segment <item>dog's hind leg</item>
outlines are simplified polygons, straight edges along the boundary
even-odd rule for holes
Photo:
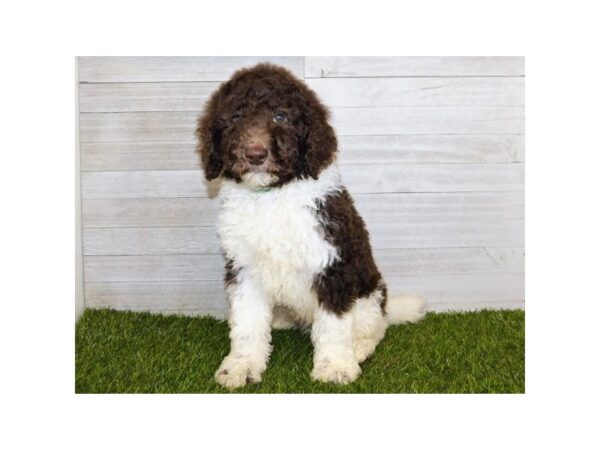
[[[314,366],[311,375],[314,380],[344,384],[354,381],[361,374],[361,369],[355,356],[353,346],[353,317],[350,311],[340,315],[326,310],[319,306],[316,311],[311,333],[314,349]]]
[[[367,297],[358,299],[355,304],[352,310],[353,320],[354,346],[354,354],[359,363],[367,359],[374,351],[376,347],[385,335],[388,323],[383,314],[382,305],[383,297],[384,293],[379,288]]]

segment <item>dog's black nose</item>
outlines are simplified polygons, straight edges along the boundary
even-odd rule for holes
[[[250,144],[245,151],[245,155],[250,164],[254,165],[258,165],[262,164],[267,157],[268,153],[265,147],[259,144]]]

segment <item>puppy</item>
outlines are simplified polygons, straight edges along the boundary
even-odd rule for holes
[[[226,293],[230,306],[231,350],[215,374],[218,384],[231,389],[259,381],[267,365],[271,349],[271,328],[301,327],[310,329],[314,350],[314,366],[311,374],[314,380],[344,384],[354,381],[361,373],[360,363],[370,356],[383,337],[388,324],[417,321],[424,316],[424,301],[409,296],[388,300],[386,286],[373,258],[367,230],[342,182],[335,163],[337,148],[336,136],[328,121],[328,112],[311,89],[284,68],[268,64],[260,64],[251,68],[239,70],[210,97],[198,122],[198,150],[205,176],[208,180],[221,179],[218,231],[225,257],[225,277]]]

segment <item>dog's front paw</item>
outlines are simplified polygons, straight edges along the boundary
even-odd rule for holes
[[[264,367],[261,366],[248,358],[238,357],[229,355],[222,361],[221,365],[215,374],[216,381],[222,386],[228,389],[234,389],[242,387],[248,383],[260,382],[262,377],[261,377]]]
[[[314,380],[324,382],[329,382],[339,384],[347,384],[353,382],[361,373],[361,368],[356,360],[350,360],[346,361],[342,360],[336,360],[322,359],[315,362],[311,375]]]

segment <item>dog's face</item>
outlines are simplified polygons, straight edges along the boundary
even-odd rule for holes
[[[337,144],[334,132],[328,122],[328,113],[316,96],[304,83],[296,78],[286,69],[268,64],[260,64],[252,68],[238,71],[211,96],[198,123],[199,151],[205,175],[208,180],[222,176],[254,187],[278,186],[294,179],[308,177],[317,178],[320,172],[334,160]]]

